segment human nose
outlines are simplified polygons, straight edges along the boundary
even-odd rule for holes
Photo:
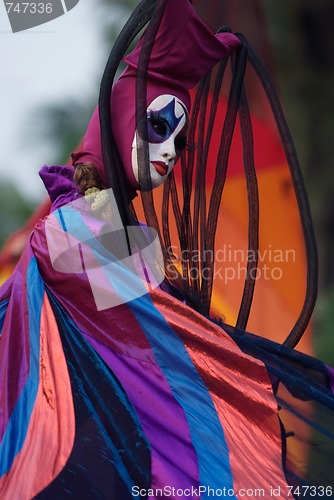
[[[159,153],[162,158],[163,158],[165,162],[166,160],[170,162],[171,161],[175,159],[176,155],[176,153],[174,141],[172,137],[170,139],[161,144],[160,150]]]

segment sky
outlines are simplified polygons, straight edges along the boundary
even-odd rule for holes
[[[0,115],[1,147],[0,167],[1,179],[11,179],[29,198],[38,200],[44,196],[45,191],[38,175],[39,170],[46,162],[52,162],[47,146],[36,139],[33,144],[29,143],[29,136],[37,137],[39,126],[33,119],[35,110],[44,105],[52,105],[78,95],[92,99],[95,94],[98,101],[99,83],[105,64],[105,55],[101,49],[101,34],[99,28],[99,14],[96,8],[96,2],[89,0],[81,0],[74,8],[63,16],[41,26],[13,34],[7,16],[4,3],[0,2],[0,62],[1,68],[0,89]]]

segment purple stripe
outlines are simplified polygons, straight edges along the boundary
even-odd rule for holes
[[[27,290],[25,281],[27,270],[32,254],[29,247],[24,253],[8,284],[9,286],[5,291],[10,298],[4,323],[0,346],[0,404],[2,409],[0,421],[0,443],[2,440],[10,418],[25,385],[29,374],[29,318],[27,312],[28,308],[27,303]]]
[[[151,445],[151,471],[152,477],[151,484],[152,488],[162,488],[167,485],[182,489],[199,487],[199,475],[197,458],[195,450],[192,444],[188,424],[183,410],[174,398],[171,390],[165,378],[158,365],[132,358],[111,350],[105,345],[85,333],[85,338],[97,351],[114,372],[122,384],[140,419],[143,430]]]
[[[330,367],[326,365],[326,369],[328,370],[330,382],[332,392],[334,393],[334,372],[333,368]]]

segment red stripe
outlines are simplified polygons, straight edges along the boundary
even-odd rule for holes
[[[56,322],[47,296],[45,293],[41,313],[40,382],[35,405],[30,421],[26,438],[22,450],[17,456],[9,473],[0,480],[0,496],[2,500],[23,499],[29,499],[33,497],[50,483],[60,472],[66,463],[73,447],[75,429],[74,410],[69,376]]]
[[[230,337],[220,328],[175,299],[164,300],[166,295],[155,289],[151,294],[154,304],[170,325],[183,341],[194,364],[210,393],[223,428],[230,455],[230,462],[234,483],[234,491],[263,488],[269,498],[271,487],[282,489],[282,499],[287,491],[285,477],[282,466],[281,433],[276,402],[265,366],[259,361],[243,353]]]

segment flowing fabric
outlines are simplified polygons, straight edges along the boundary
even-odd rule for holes
[[[1,388],[0,499],[56,499],[69,497],[82,499],[181,498],[209,498],[214,495],[235,498],[253,498],[256,492],[265,498],[288,498],[301,487],[308,495],[315,491],[324,498],[331,498],[333,481],[327,463],[333,463],[333,422],[334,399],[331,389],[332,371],[314,359],[224,324],[215,324],[169,294],[160,286],[115,307],[97,309],[87,267],[57,270],[48,250],[47,232],[52,228],[53,234],[76,239],[77,247],[72,252],[88,247],[97,263],[99,285],[109,293],[111,283],[115,295],[124,295],[124,282],[116,280],[106,262],[115,262],[115,257],[102,245],[99,230],[89,212],[80,213],[63,204],[76,196],[71,189],[70,169],[58,167],[44,170],[44,177],[54,203],[51,215],[38,223],[12,276],[1,288],[0,311],[1,341],[0,346]],[[128,289],[139,286],[137,274],[126,272]],[[306,448],[303,460],[294,458],[295,445]],[[59,197],[66,185],[68,196]]]

